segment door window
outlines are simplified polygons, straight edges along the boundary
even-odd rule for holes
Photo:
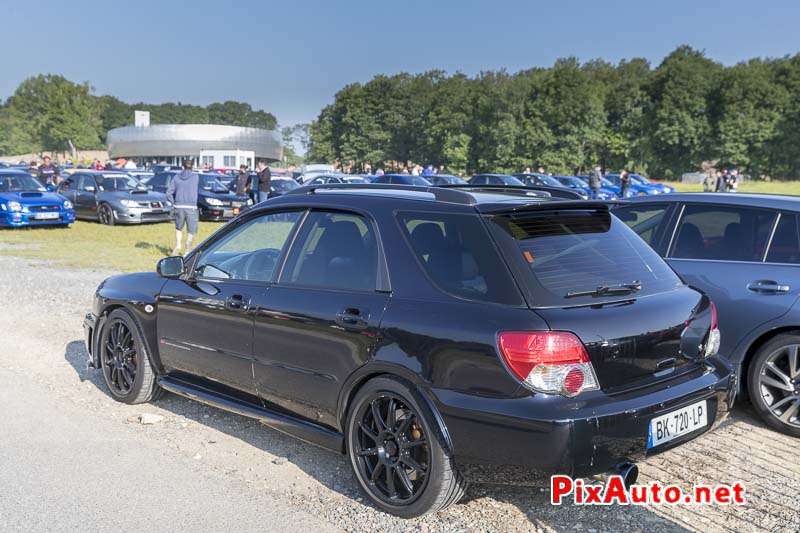
[[[667,205],[663,204],[655,205],[650,204],[646,205],[636,205],[616,209],[612,212],[632,229],[646,242],[654,248],[657,246],[664,228],[664,217],[667,211]]]
[[[740,261],[762,261],[775,216],[772,212],[753,209],[696,205],[687,205],[676,232],[671,257],[693,259]]]
[[[372,225],[366,218],[359,215],[348,213],[315,211],[311,213],[305,223],[296,244],[290,253],[280,283],[334,289],[372,291],[376,288],[378,261],[376,236]]]
[[[281,213],[271,213],[249,220],[214,242],[202,252],[195,268],[195,276],[216,279],[229,279],[268,282],[272,280],[280,256],[287,243],[288,239],[301,216],[301,210]]]
[[[768,263],[785,263],[796,264],[800,263],[800,230],[797,225],[799,221],[797,215],[782,214],[771,242],[766,259]]]

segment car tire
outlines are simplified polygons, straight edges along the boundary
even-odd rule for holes
[[[139,404],[156,400],[163,393],[151,364],[146,344],[137,321],[127,310],[117,309],[112,312],[104,322],[98,340],[100,367],[105,382],[112,397],[119,402],[130,404]]]
[[[348,412],[346,428],[347,450],[357,483],[372,503],[385,512],[404,518],[412,518],[441,510],[455,503],[464,496],[467,484],[457,467],[442,430],[425,400],[411,384],[393,377],[378,377],[367,382],[357,393]]]
[[[765,344],[758,350],[749,364],[748,373],[748,393],[755,410],[766,424],[777,431],[795,437],[800,437],[800,373],[792,374],[792,363],[796,373],[800,364],[800,334],[785,334],[778,336]],[[795,362],[790,362],[793,357]]]
[[[114,216],[113,211],[110,205],[103,203],[98,208],[98,221],[102,224],[112,226],[114,226],[116,222]]]

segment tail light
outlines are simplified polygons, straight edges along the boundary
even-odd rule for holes
[[[719,350],[721,339],[721,335],[718,326],[718,321],[717,312],[715,304],[712,301],[710,305],[711,319],[711,324],[707,342],[706,341],[705,357],[710,357],[716,355]]]
[[[503,357],[510,370],[522,381],[524,386],[535,391],[572,397],[584,391],[599,389],[598,381],[591,363],[582,342],[573,333],[560,331],[536,332],[515,331],[499,333],[499,346]]]

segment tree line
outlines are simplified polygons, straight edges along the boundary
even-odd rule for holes
[[[715,162],[719,168],[736,167],[754,177],[800,179],[800,54],[776,59],[755,59],[726,67],[686,45],[673,50],[655,69],[646,59],[634,58],[615,65],[599,59],[583,63],[574,58],[559,59],[551,68],[536,68],[515,73],[487,71],[473,77],[436,71],[419,74],[378,75],[366,83],[354,83],[343,88],[312,124],[308,160],[334,161],[347,165],[395,168],[408,162],[442,164],[449,173],[466,174],[490,171],[507,172],[542,166],[550,172],[570,174],[599,165],[609,170],[628,168],[660,178],[676,177]]]
[[[133,124],[133,110],[150,111],[152,124],[216,124],[275,129],[278,123],[274,114],[261,110],[255,110],[247,103],[229,101],[202,106],[177,103],[150,104],[140,103],[129,104],[109,95],[96,96],[88,83],[75,83],[59,75],[48,74],[32,77],[23,81],[5,102],[0,103],[0,156],[51,151],[67,151],[71,149],[70,143],[78,150],[104,149],[108,130]]]

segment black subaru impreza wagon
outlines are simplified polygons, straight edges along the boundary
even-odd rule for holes
[[[500,187],[423,188],[399,186],[325,185],[303,189],[264,203],[220,229],[186,257],[162,258],[156,272],[115,276],[101,283],[84,325],[91,366],[101,370],[113,398],[130,404],[155,400],[164,389],[260,420],[271,427],[349,456],[358,484],[377,507],[399,516],[410,517],[442,509],[460,499],[469,480],[536,479],[556,472],[586,477],[622,469],[629,483],[635,475],[634,461],[691,440],[717,424],[733,402],[735,375],[717,352],[720,339],[713,303],[703,294],[683,284],[662,259],[600,203],[533,196],[529,192]]]

